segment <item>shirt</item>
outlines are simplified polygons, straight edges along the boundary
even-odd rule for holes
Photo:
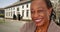
[[[20,32],[34,32],[36,28],[35,24],[33,22],[29,22],[25,24],[24,25],[20,30]],[[53,21],[52,20],[48,28],[47,32],[60,32],[60,27]]]

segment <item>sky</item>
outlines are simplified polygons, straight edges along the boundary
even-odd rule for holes
[[[3,8],[12,4],[18,1],[19,0],[0,0],[0,8]]]

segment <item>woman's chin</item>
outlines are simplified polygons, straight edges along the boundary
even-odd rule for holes
[[[36,24],[37,28],[39,26],[42,26],[42,24]]]

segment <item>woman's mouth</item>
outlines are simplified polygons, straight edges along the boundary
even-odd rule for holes
[[[33,21],[37,22],[41,22],[43,20],[41,19],[37,19]]]

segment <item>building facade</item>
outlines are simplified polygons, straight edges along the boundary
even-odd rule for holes
[[[23,15],[22,19],[27,20],[31,20],[31,16],[30,13],[31,15],[30,10],[30,4],[31,4],[29,0],[28,1],[26,0],[23,0],[19,1],[15,3],[14,4],[9,6],[5,8],[5,18],[13,18],[13,14],[15,14],[17,16],[19,13],[22,17]]]
[[[60,25],[60,0],[52,0],[54,10],[56,14],[56,23],[59,23]]]
[[[5,7],[5,18],[13,18],[13,15],[14,13],[17,17],[17,14],[21,14],[19,15],[23,16],[22,19],[29,20],[27,19],[31,20],[31,15],[30,10],[31,0],[19,0],[19,1],[7,7]],[[60,13],[59,10],[60,12],[59,7],[59,2],[58,4],[59,0],[51,0],[53,7],[56,13],[57,19],[59,18]],[[59,13],[58,14],[58,12],[59,12]]]

